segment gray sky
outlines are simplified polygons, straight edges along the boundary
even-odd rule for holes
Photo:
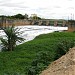
[[[33,14],[37,14],[39,16],[43,18],[60,18],[69,19],[67,18],[72,19],[74,18],[75,20],[75,0],[0,0],[0,15],[14,15],[19,13],[23,14],[27,13],[29,15]]]

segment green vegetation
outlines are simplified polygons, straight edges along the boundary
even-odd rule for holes
[[[28,19],[28,14],[23,15],[19,13],[19,14],[14,15],[10,16],[0,15],[0,18],[7,19],[5,18],[10,19]]]
[[[64,54],[66,53],[68,51],[66,50],[65,49],[69,49],[69,48],[74,46],[75,34],[74,32],[70,33],[72,32],[54,32],[56,33],[45,34],[38,36],[33,40],[20,45],[16,47],[14,51],[10,52],[0,52],[0,75],[5,75],[3,74],[10,75],[28,75],[26,74],[31,75],[37,75],[53,61],[59,58],[59,53],[62,53],[62,52],[66,51]],[[63,50],[62,50],[59,52],[60,49],[59,49],[62,44],[62,46],[66,45],[65,46]],[[66,40],[65,43],[64,44],[63,41]],[[67,45],[65,44],[67,42],[68,42]],[[59,47],[57,46],[60,45]],[[71,45],[73,46],[68,46]],[[64,55],[62,54],[60,54],[62,55]]]
[[[38,16],[34,16],[32,17],[27,14],[23,14],[25,15],[19,13],[18,14],[10,16],[0,15],[0,18],[7,19],[26,19],[29,20],[27,19],[37,20],[35,19],[39,20],[42,18]]]
[[[75,45],[75,40],[71,39],[69,40],[63,40],[57,44],[56,56],[55,59],[57,59],[68,52],[70,48],[74,47]]]
[[[4,31],[6,35],[6,39],[2,37],[0,37],[0,39],[2,43],[1,42],[2,46],[2,50],[5,51],[13,51],[16,46],[16,42],[18,42],[16,41],[21,42],[25,40],[17,35],[20,35],[22,33],[18,31],[21,29],[17,28],[14,28],[14,26],[10,26],[2,28]]]

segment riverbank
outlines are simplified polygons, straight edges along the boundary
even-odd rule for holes
[[[13,74],[18,75],[16,74],[23,75],[27,75],[28,71],[29,70],[33,71],[34,73],[35,69],[34,67],[38,67],[36,69],[40,70],[41,72],[43,68],[47,67],[47,65],[45,65],[41,62],[37,63],[39,65],[35,66],[34,65],[32,66],[31,67],[32,62],[36,62],[36,57],[38,60],[41,56],[39,58],[39,54],[40,56],[42,52],[47,53],[51,56],[47,56],[51,59],[47,60],[50,61],[48,62],[44,58],[43,61],[44,61],[48,63],[51,63],[53,60],[54,62],[54,59],[57,53],[56,52],[57,45],[60,41],[65,40],[69,41],[71,40],[75,40],[75,33],[73,32],[53,32],[55,33],[44,34],[37,36],[34,40],[30,41],[29,41],[18,46],[13,50],[15,51],[7,52],[0,52],[0,75],[2,75],[7,74],[12,75],[10,74],[15,75]]]

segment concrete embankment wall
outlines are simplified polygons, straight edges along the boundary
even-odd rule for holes
[[[61,26],[65,26],[66,25],[66,21],[62,20],[62,22],[60,24],[59,21],[54,20],[50,21],[52,20],[29,20],[17,19],[7,19],[5,20],[0,20],[0,26],[5,26],[14,25],[18,26],[21,25],[19,26],[24,25],[50,25],[48,26],[52,25],[56,26],[60,25]]]
[[[68,23],[68,31],[71,32],[75,32],[75,20],[69,20]]]
[[[0,25],[5,26],[16,25],[16,26],[27,25],[31,25],[31,21],[27,20],[5,20],[7,21],[3,21],[1,24],[0,22]]]

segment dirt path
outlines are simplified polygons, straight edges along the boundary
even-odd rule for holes
[[[53,62],[53,63],[49,65],[47,69],[43,71],[42,72],[40,75],[75,75],[75,47],[71,49],[70,48],[69,52],[68,52],[63,56],[57,60]]]

